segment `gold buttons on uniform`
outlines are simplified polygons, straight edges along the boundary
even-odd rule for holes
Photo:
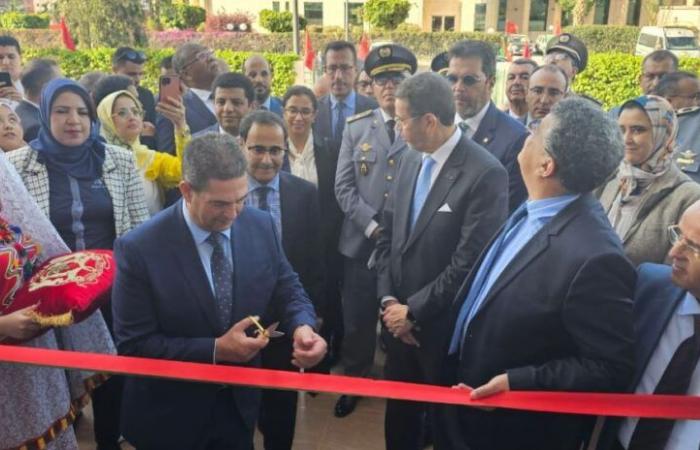
[[[385,198],[388,198],[389,194],[388,192],[385,192],[384,195]]]
[[[388,162],[389,165],[392,166],[395,164],[394,159],[389,159]]]
[[[387,181],[392,181],[393,179],[394,178],[390,175],[387,175],[386,178]]]

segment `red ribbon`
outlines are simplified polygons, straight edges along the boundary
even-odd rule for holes
[[[367,379],[332,375],[309,374],[261,369],[109,355],[0,345],[0,361],[15,363],[143,376],[159,377],[177,380],[257,387],[345,394],[362,396],[470,406],[493,407],[545,412],[631,417],[645,417],[700,420],[700,396],[674,396],[526,391],[509,391],[478,401],[471,401],[468,391],[428,385]]]

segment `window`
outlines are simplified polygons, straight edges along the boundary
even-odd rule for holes
[[[529,22],[529,31],[546,31],[547,16],[548,8],[548,0],[532,0],[531,2]]]
[[[323,25],[323,2],[304,2],[304,16],[307,21],[308,25]]]
[[[641,0],[629,0],[628,5],[627,15],[627,19],[626,24],[635,26],[639,25],[639,22],[641,10]]]
[[[455,17],[453,16],[445,16],[444,19],[444,31],[455,31]]]
[[[474,31],[485,31],[486,14],[486,10],[487,4],[475,4],[474,25]]]
[[[432,23],[431,28],[433,32],[451,31],[455,30],[455,16],[432,16]]]
[[[497,31],[505,31],[506,13],[508,0],[499,0],[498,14]]]
[[[442,31],[443,24],[443,20],[442,16],[433,16],[432,19],[432,23],[431,30],[434,32],[438,32]]]
[[[348,18],[350,25],[362,25],[361,11],[364,3],[350,2],[348,4]]]
[[[609,15],[610,4],[610,0],[598,0],[595,5],[594,18],[594,24],[598,24],[603,25],[607,24]]]
[[[272,4],[272,10],[276,12],[279,12],[280,10],[280,2],[278,1],[273,1]]]

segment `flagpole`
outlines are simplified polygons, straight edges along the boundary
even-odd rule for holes
[[[300,38],[299,40],[298,7],[298,0],[292,0],[292,13],[293,17],[292,21],[293,33],[293,50],[296,55],[300,54],[299,44]]]

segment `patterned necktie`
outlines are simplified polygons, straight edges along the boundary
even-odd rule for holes
[[[336,104],[336,123],[334,131],[334,139],[339,142],[342,138],[342,135],[345,123],[345,103],[339,100]]]
[[[230,262],[226,256],[224,250],[227,240],[225,236],[219,232],[212,232],[209,236],[206,241],[213,247],[213,251],[210,262],[215,295],[221,326],[224,331],[228,329],[230,325],[232,317],[233,295],[233,270]]]
[[[435,161],[432,157],[428,156],[424,158],[415,188],[411,212],[411,231],[412,231],[429,193],[431,185],[431,178],[432,170],[435,164]]]
[[[463,133],[469,137],[469,132],[470,128],[468,124],[467,123],[463,121],[458,124],[458,126]]]
[[[391,119],[385,122],[385,123],[390,140],[392,144],[395,142],[395,125],[396,123],[394,119]]]
[[[671,359],[654,391],[654,395],[686,395],[689,386],[700,355],[700,315],[694,315],[694,334],[680,344]],[[644,418],[639,420],[630,440],[628,450],[647,450],[664,449],[675,424],[675,420]]]
[[[265,211],[270,211],[268,200],[268,195],[271,189],[270,187],[266,186],[262,186],[256,189],[256,193],[258,197],[258,208]]]

